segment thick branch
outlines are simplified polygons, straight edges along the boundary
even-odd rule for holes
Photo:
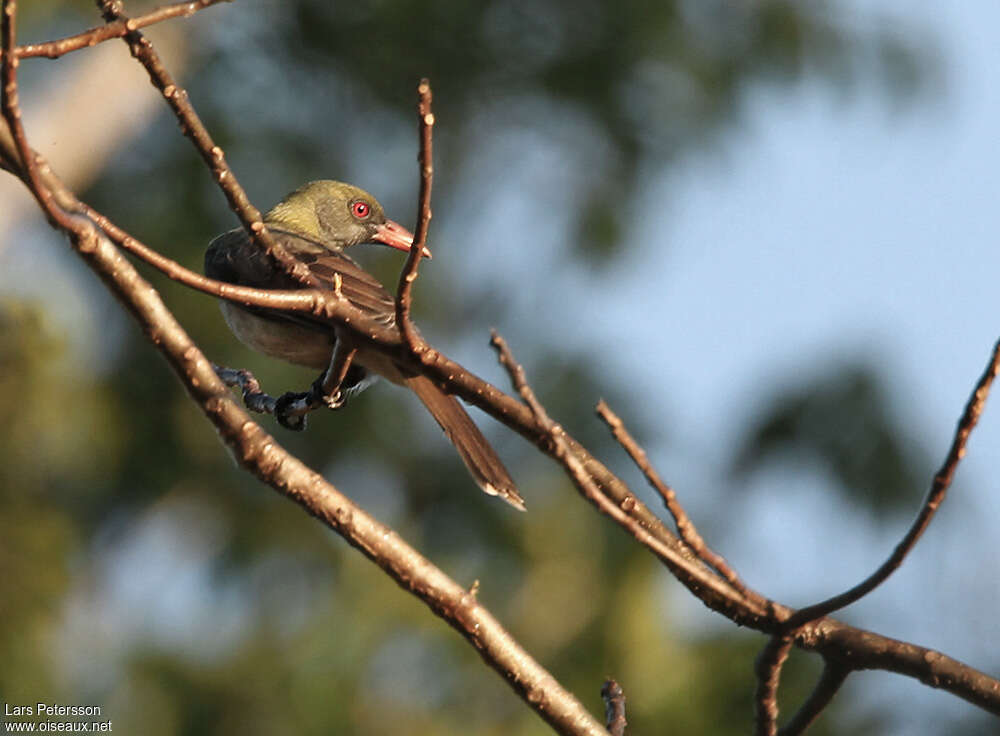
[[[818,652],[828,661],[833,661],[851,670],[886,670],[914,678],[929,686],[947,691],[995,715],[1000,716],[1000,681],[993,677],[937,651],[854,627],[829,618],[824,618],[804,625],[796,630],[794,636],[796,645],[805,649]]]

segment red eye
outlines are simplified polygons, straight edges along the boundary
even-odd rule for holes
[[[351,211],[354,216],[360,219],[368,218],[371,210],[370,206],[367,202],[360,200],[351,203]]]

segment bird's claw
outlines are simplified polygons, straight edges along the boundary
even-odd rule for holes
[[[310,400],[315,405],[322,405],[332,410],[340,409],[346,402],[348,396],[338,388],[329,393],[324,390],[323,380],[325,376],[320,376],[312,385],[309,394]]]
[[[339,390],[330,395],[324,396],[320,399],[326,407],[332,410],[340,409],[346,402],[346,396]]]

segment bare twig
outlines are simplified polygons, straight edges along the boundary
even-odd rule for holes
[[[331,408],[339,408],[343,403],[341,388],[357,353],[357,347],[344,337],[337,340],[328,369],[322,373],[313,385],[311,390],[321,402]],[[339,285],[339,273],[337,277]]]
[[[497,352],[500,363],[507,371],[515,388],[528,407],[540,428],[548,439],[548,452],[562,465],[580,492],[603,513],[609,516],[671,568],[680,579],[690,579],[680,561],[691,562],[678,549],[666,545],[638,521],[628,513],[639,502],[631,493],[619,504],[615,504],[603,493],[571,446],[562,427],[551,419],[535,395],[527,380],[522,366],[518,364],[505,340],[494,330],[492,334],[491,344]],[[697,584],[731,600],[735,597],[739,598],[726,583],[713,574],[700,576]]]
[[[72,197],[71,193],[66,193],[76,204],[76,209],[94,221],[114,243],[158,270],[172,280],[206,294],[243,305],[287,311],[298,311],[338,319],[344,326],[384,349],[395,349],[399,344],[399,337],[396,331],[376,321],[334,290],[322,288],[285,290],[244,287],[215,280],[193,271],[164,256],[115,225],[108,217]]]
[[[12,150],[4,151],[4,168],[13,169],[20,167],[19,175],[26,183],[45,215],[54,226],[65,228],[72,227],[74,215],[63,211],[55,205],[52,192],[41,184],[48,165],[29,146],[23,127],[17,80],[18,58],[16,54],[16,33],[17,5],[16,0],[4,0],[0,22],[0,44],[2,56],[2,67],[0,71],[0,82],[3,92],[0,102],[0,110],[11,137]]]
[[[597,405],[596,410],[601,419],[608,425],[618,443],[622,446],[653,488],[659,493],[674,520],[680,537],[700,558],[717,571],[738,591],[745,596],[759,596],[759,603],[766,604],[767,600],[755,592],[748,589],[725,559],[706,544],[677,498],[675,492],[660,476],[652,466],[644,450],[629,433],[620,417],[602,400]]]
[[[799,610],[783,624],[789,630],[804,623],[827,615],[856,601],[869,593],[888,578],[901,564],[929,525],[944,499],[951,484],[958,465],[965,454],[967,442],[982,413],[992,385],[1000,369],[1000,340],[994,347],[989,361],[966,405],[958,424],[947,456],[934,478],[926,499],[912,525],[886,561],[871,575],[859,584],[840,594]]]
[[[606,719],[606,726],[611,736],[624,736],[627,726],[625,710],[626,698],[623,690],[618,682],[612,679],[607,679],[602,687],[601,694],[605,704]]]
[[[87,30],[78,34],[42,43],[24,45],[17,47],[16,53],[19,58],[42,57],[54,59],[73,51],[93,46],[108,40],[125,36],[130,31],[149,26],[170,19],[190,16],[197,12],[220,2],[231,2],[231,0],[189,0],[159,7],[150,12],[128,20],[123,19]]]
[[[130,27],[130,19],[125,15],[122,0],[95,0],[107,23],[125,22],[127,30],[123,37],[132,54],[145,68],[153,84],[161,93],[178,120],[182,132],[194,144],[225,195],[233,212],[238,216],[251,238],[289,274],[301,283],[317,289],[320,285],[305,264],[292,257],[267,231],[260,212],[250,201],[226,161],[222,148],[217,146],[188,100],[187,92],[177,84],[163,64],[151,43],[137,30]]]
[[[778,711],[777,694],[781,671],[793,644],[791,636],[776,635],[771,637],[757,659],[755,666],[758,683],[755,699],[755,736],[776,736]]]
[[[787,724],[778,731],[778,736],[799,736],[808,728],[829,704],[845,681],[851,671],[837,663],[827,661],[820,678],[810,695]]]
[[[878,667],[916,676],[928,685],[942,687],[991,712],[1000,714],[1000,681],[939,653],[885,637],[878,637],[882,643],[874,647],[871,634],[825,618],[792,631],[780,625],[781,620],[788,618],[788,609],[773,603],[767,623],[759,628],[777,635],[779,640],[786,638],[792,644],[819,651],[828,657],[837,659],[850,669],[872,668],[872,663],[878,661]],[[583,465],[574,457],[561,427],[549,419],[527,382],[522,367],[516,363],[504,340],[494,333],[492,342],[519,393],[525,401],[542,430],[546,432],[553,447],[550,453],[563,464],[572,479],[587,499],[625,528],[675,571],[676,561],[661,545],[658,538],[643,535],[641,526],[608,501],[595,486]],[[767,687],[777,687],[777,670],[763,684]],[[736,593],[728,593],[726,598],[732,602]],[[688,584],[684,575],[679,573],[678,579]],[[704,600],[705,590],[695,591]],[[839,646],[832,645],[833,640],[841,642]],[[711,586],[713,591],[719,592],[718,586]]]
[[[418,266],[423,255],[432,214],[430,206],[433,177],[433,126],[435,121],[432,109],[432,91],[428,79],[423,79],[418,86],[418,105],[420,140],[419,162],[420,166],[420,181],[417,220],[413,243],[398,282],[396,305],[396,321],[404,342],[410,352],[415,355],[424,350],[427,346],[413,325],[410,316],[412,297],[412,286],[418,275]]]

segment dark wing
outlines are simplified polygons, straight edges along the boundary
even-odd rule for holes
[[[344,254],[335,252],[328,252],[321,254],[297,254],[297,259],[305,263],[311,272],[327,289],[334,290],[339,287],[341,293],[354,305],[371,316],[375,320],[390,327],[395,324],[395,300],[377,279]]]
[[[395,301],[378,280],[343,253],[322,249],[324,245],[298,234],[274,228],[268,228],[274,237],[298,260],[305,264],[323,287],[333,291],[338,289],[351,303],[377,321],[388,326],[395,324]],[[219,236],[210,244],[205,256],[205,274],[211,278],[229,283],[263,289],[301,289],[306,287],[287,273],[251,241],[243,229],[235,229]],[[320,317],[309,314],[243,307],[261,316],[286,320],[326,331],[331,326]]]

